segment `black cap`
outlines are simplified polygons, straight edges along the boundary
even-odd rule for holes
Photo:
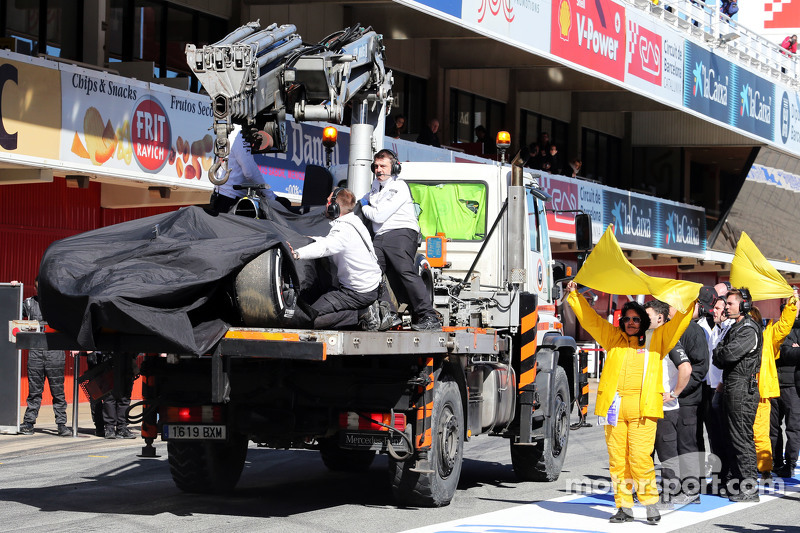
[[[701,315],[706,314],[710,314],[717,298],[717,294],[713,286],[701,286],[698,296],[698,302],[700,306],[699,312]]]

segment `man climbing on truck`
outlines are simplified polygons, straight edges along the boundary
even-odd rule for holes
[[[430,295],[426,290],[424,283],[415,270],[415,259],[420,229],[417,220],[409,187],[403,180],[397,179],[402,167],[391,150],[384,149],[377,152],[373,159],[372,170],[375,176],[371,189],[361,200],[363,215],[372,222],[374,234],[374,244],[381,270],[385,273],[388,267],[395,271],[401,279],[409,297],[415,320],[412,324],[412,329],[420,331],[441,329],[441,323],[433,308]],[[382,298],[388,302],[388,295]]]

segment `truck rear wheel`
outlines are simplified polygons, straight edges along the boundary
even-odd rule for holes
[[[244,435],[236,434],[227,442],[199,441],[201,442],[174,440],[168,441],[168,460],[172,477],[177,487],[185,492],[194,493],[220,493],[232,491],[239,479],[244,466],[247,452],[248,440]]]
[[[335,438],[333,439],[324,439],[320,441],[320,451],[323,462],[327,468],[333,471],[350,472],[359,472],[366,471],[371,465],[375,457],[376,452],[372,450],[355,450],[340,448]]]
[[[393,493],[398,504],[431,507],[438,507],[448,505],[454,496],[460,476],[463,458],[464,417],[460,392],[457,383],[446,380],[436,382],[434,394],[433,411],[431,419],[432,433],[432,444],[429,453],[429,464],[431,472],[414,472],[410,469],[415,465],[413,460],[402,462],[389,458],[389,470]]]
[[[514,470],[518,478],[525,481],[554,481],[558,479],[565,459],[570,429],[570,402],[568,382],[564,369],[556,366],[554,385],[548,398],[552,427],[551,431],[539,442],[526,445],[511,443],[511,457]]]
[[[239,311],[246,326],[251,327],[272,327],[279,326],[286,306],[284,291],[289,282],[288,277],[283,270],[283,255],[280,248],[273,248],[266,251],[248,263],[237,275],[235,281],[236,300]]]

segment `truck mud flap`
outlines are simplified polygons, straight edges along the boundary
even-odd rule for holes
[[[589,394],[588,371],[588,352],[584,350],[579,350],[579,371],[578,376],[576,401],[579,408],[579,421],[571,425],[569,429],[576,430],[585,427],[592,427],[586,420],[588,413]]]

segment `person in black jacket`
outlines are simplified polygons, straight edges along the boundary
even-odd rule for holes
[[[798,316],[795,320],[792,330],[786,338],[780,348],[780,356],[776,361],[780,390],[780,397],[772,399],[770,429],[773,460],[773,470],[777,476],[792,478],[800,449],[800,394],[796,387],[800,374],[797,370],[797,365],[800,361],[800,308],[798,308]],[[785,424],[786,439],[784,444],[782,424]]]
[[[692,322],[681,337],[680,341],[692,366],[692,371],[688,383],[679,396],[679,422],[677,430],[677,446],[680,459],[681,485],[682,493],[673,499],[673,504],[700,503],[700,461],[698,453],[700,449],[698,441],[698,410],[702,401],[702,386],[709,367],[709,351],[704,331],[696,321],[699,317],[701,304],[696,302]],[[670,306],[670,319],[674,316],[676,309]]]
[[[423,127],[416,140],[417,143],[437,147],[441,146],[438,134],[440,124],[438,119],[434,118],[429,121],[428,125]]]
[[[749,315],[749,293],[744,289],[733,289],[727,293],[726,304],[726,311],[728,318],[735,320],[721,343],[714,349],[712,363],[723,370],[723,390],[724,404],[731,445],[735,453],[734,482],[728,484],[727,491],[730,500],[736,502],[755,502],[759,501],[754,433],[753,429],[759,398],[757,380],[763,341],[762,328]]]

